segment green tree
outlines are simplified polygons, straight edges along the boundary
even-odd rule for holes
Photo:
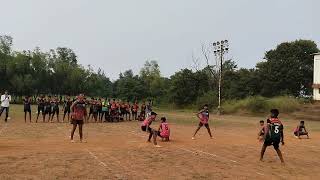
[[[311,54],[319,51],[315,42],[308,40],[298,40],[291,42],[285,42],[280,44],[274,49],[266,52],[265,57],[266,61],[257,64],[256,66],[261,85],[261,89],[260,94],[264,96],[291,95],[298,96],[302,94],[311,94],[311,90],[313,69],[313,59]]]

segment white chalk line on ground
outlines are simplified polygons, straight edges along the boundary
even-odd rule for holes
[[[238,163],[237,161],[230,159],[219,156],[218,155],[207,152],[201,150],[195,149],[188,149],[183,147],[179,147],[177,148],[188,152],[189,152],[193,154],[200,155],[198,154],[202,155],[200,154],[204,155],[208,155],[215,158],[225,159],[226,160],[234,163]]]
[[[131,173],[136,174],[138,174],[133,171],[129,171],[126,167],[122,165],[121,161],[120,161],[117,159],[107,154],[103,154],[105,155],[109,158],[108,159],[112,161],[112,162],[116,162],[117,163],[119,167],[120,167],[126,172],[121,173],[121,177],[123,175],[127,176],[131,176],[129,174]],[[92,152],[88,149],[84,149],[89,153],[89,155],[92,157],[98,162],[100,166],[102,166],[112,172],[114,172],[114,170],[108,166],[108,165],[101,160]]]
[[[190,153],[197,155],[201,154],[205,155],[209,155],[213,157],[218,158],[224,159],[231,162],[236,163],[238,165],[240,164],[236,161],[231,159],[224,158],[219,156],[218,155],[203,151],[194,149],[195,150],[191,150],[183,147],[178,147],[178,149],[183,150]],[[263,176],[265,175],[262,173],[256,172],[256,174]]]
[[[99,164],[100,165],[106,168],[111,171],[113,170],[109,167],[94,154],[94,153],[87,149],[84,150],[89,153],[89,155],[95,159]]]

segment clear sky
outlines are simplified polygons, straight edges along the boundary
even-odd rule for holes
[[[216,40],[229,39],[231,51],[228,56],[237,62],[240,67],[254,67],[257,62],[262,60],[265,51],[275,47],[279,42],[301,39],[313,39],[320,47],[320,0],[314,0],[49,0],[0,0],[0,34],[11,35],[14,39],[14,49],[20,50],[25,49],[33,49],[38,46],[45,51],[59,46],[71,48],[77,53],[79,62],[84,66],[91,64],[95,69],[102,68],[111,79],[116,79],[119,73],[131,68],[137,74],[146,60],[157,60],[160,64],[162,75],[169,76],[180,69],[193,67],[192,55],[201,58],[200,49],[203,43],[208,44]]]

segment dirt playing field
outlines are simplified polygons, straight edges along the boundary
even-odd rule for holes
[[[261,145],[257,140],[258,121],[267,117],[219,116],[211,116],[210,124],[214,134],[214,139],[210,139],[205,129],[201,129],[196,140],[190,140],[197,124],[197,120],[192,112],[176,112],[172,111],[160,112],[158,119],[165,114],[171,126],[172,135],[171,142],[158,142],[163,148],[154,148],[151,143],[147,143],[147,134],[140,131],[140,122],[107,123],[99,124],[92,123],[84,125],[84,133],[87,143],[70,143],[69,136],[71,125],[67,123],[24,123],[21,106],[13,106],[10,121],[5,124],[2,115],[0,125],[0,179],[131,179],[271,179],[320,179],[320,140],[320,122],[312,121],[306,122],[306,126],[310,131],[311,139],[300,140],[293,137],[292,130],[299,121],[282,117],[286,130],[285,135],[286,146],[281,146],[286,164],[282,166],[272,147],[267,149],[264,162],[259,162],[259,156]],[[78,130],[74,139],[78,140]],[[152,126],[157,128],[157,122]]]

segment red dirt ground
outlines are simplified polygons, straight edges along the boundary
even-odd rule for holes
[[[261,145],[256,139],[258,118],[250,117],[224,116],[218,120],[216,116],[211,124],[215,138],[210,140],[205,129],[201,129],[196,140],[191,140],[192,133],[196,127],[196,123],[176,123],[173,119],[171,123],[172,137],[172,142],[158,142],[163,148],[154,148],[151,144],[146,142],[147,134],[140,131],[138,122],[130,122],[95,124],[96,123],[85,124],[84,133],[87,143],[70,143],[69,139],[70,125],[66,123],[25,123],[20,114],[13,117],[6,125],[1,119],[0,128],[0,179],[129,179],[266,179],[320,179],[320,172],[320,153],[319,131],[312,132],[311,139],[301,140],[296,139],[290,134],[295,122],[289,121],[284,121],[289,127],[286,132],[286,145],[281,147],[286,163],[282,166],[272,147],[267,149],[264,162],[259,162],[259,156]],[[166,114],[171,118],[182,118],[192,115],[188,113],[171,113]],[[320,123],[316,122],[312,125],[319,127]],[[78,135],[74,138],[78,141]]]

